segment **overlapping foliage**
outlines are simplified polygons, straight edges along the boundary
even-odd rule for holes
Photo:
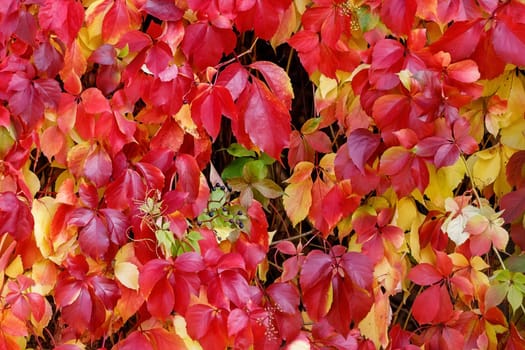
[[[525,37],[525,5],[521,1],[319,0],[6,0],[0,8],[0,349],[36,348],[201,349],[375,349],[469,349],[525,349],[525,274]]]

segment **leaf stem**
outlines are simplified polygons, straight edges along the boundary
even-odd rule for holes
[[[479,207],[480,209],[483,205],[480,197],[477,191],[473,178],[472,173],[471,173],[466,161],[466,160],[463,154],[461,154],[460,157],[465,167],[465,170],[468,177],[471,183],[472,191],[473,192],[477,202],[478,202]]]

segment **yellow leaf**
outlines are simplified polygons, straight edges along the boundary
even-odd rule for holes
[[[132,243],[127,243],[121,247],[118,251],[115,256],[115,268],[114,266],[115,275],[120,282],[126,287],[133,290],[138,290],[139,271],[136,265],[131,262],[135,259],[135,252],[134,247]]]
[[[324,155],[321,159],[319,163],[320,168],[324,170],[324,174],[327,178],[326,177],[325,181],[329,179],[333,182],[337,181],[336,180],[335,173],[335,165],[334,167],[336,154],[334,153],[329,153]]]
[[[175,120],[184,131],[194,137],[200,137],[199,132],[197,126],[194,122],[191,115],[190,104],[184,104],[180,109],[173,117]]]
[[[314,164],[310,162],[304,161],[299,162],[295,165],[292,176],[285,181],[285,182],[290,183],[298,183],[307,179],[311,177],[311,173],[314,168]]]
[[[525,150],[525,120],[522,115],[521,120],[516,121],[507,127],[501,129],[501,143],[507,146],[520,150]]]
[[[13,278],[13,279],[22,274],[23,274],[24,270],[22,260],[20,255],[17,255],[6,268],[5,273],[8,277]]]
[[[393,223],[405,231],[409,231],[411,229],[413,221],[417,219],[418,215],[420,215],[417,210],[417,208],[414,199],[407,197],[403,197],[405,198],[401,198],[397,204],[395,217],[394,218]]]
[[[381,347],[386,348],[389,342],[388,335],[388,330],[392,315],[388,296],[381,293],[377,293],[375,302],[366,317],[359,323],[358,327],[362,335],[371,340],[375,345],[377,349]]]
[[[313,182],[311,178],[308,178],[298,183],[293,183],[287,186],[285,190],[285,194],[283,197],[283,202],[285,210],[293,225],[294,226],[306,218],[312,204],[312,192]]]
[[[444,206],[445,198],[454,197],[453,191],[463,179],[465,174],[465,167],[462,161],[458,160],[454,165],[443,167],[436,171],[435,167],[433,165],[429,164],[428,168],[430,177],[428,186],[425,191],[425,194],[436,207],[443,208]]]
[[[471,158],[475,159],[474,160],[472,166],[472,174],[474,183],[478,188],[482,189],[487,186],[491,184],[495,181],[499,174],[501,169],[501,159],[499,151],[499,147],[490,147],[492,148],[485,149],[475,153]]]
[[[30,170],[28,166],[22,169],[22,173],[25,181],[32,195],[35,196],[36,194],[40,189],[40,180],[37,175]]]
[[[331,78],[321,75],[319,81],[318,89],[316,90],[316,94],[320,99],[325,100],[335,100],[338,94],[338,83],[336,79]]]
[[[419,230],[422,220],[414,220],[411,225],[410,232],[408,235],[408,244],[410,248],[411,254],[418,263],[421,259],[420,249]]]
[[[115,275],[120,282],[126,287],[134,290],[138,290],[139,286],[139,272],[137,266],[130,262],[121,262],[115,264],[114,271]]]
[[[48,258],[53,252],[49,236],[51,222],[58,206],[54,198],[50,197],[43,197],[33,201],[31,212],[34,220],[34,233],[36,244],[44,258]]]

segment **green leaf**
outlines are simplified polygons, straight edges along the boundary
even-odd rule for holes
[[[273,199],[276,198],[280,197],[283,193],[283,192],[280,186],[278,185],[273,181],[269,179],[265,179],[252,183],[252,186],[264,196],[264,197]]]
[[[163,247],[165,252],[171,252],[173,255],[173,247],[174,249],[176,243],[172,232],[168,230],[160,229],[155,231],[155,235],[159,246]]]
[[[318,130],[321,118],[311,118],[306,121],[301,128],[301,133],[305,134],[310,134]]]
[[[236,158],[238,159],[234,159],[231,163],[226,166],[222,173],[222,178],[225,180],[241,177],[243,171],[244,165],[253,160],[250,158]]]
[[[275,159],[270,156],[266,153],[262,153],[259,157],[259,160],[263,162],[266,165],[270,165],[274,163],[275,163]]]
[[[248,150],[243,146],[237,143],[233,143],[227,148],[227,152],[231,155],[235,157],[255,157],[256,155],[255,151]]]
[[[267,174],[267,169],[263,161],[259,160],[254,160],[245,164],[244,166],[242,175],[244,180],[248,183],[253,183],[266,178]]]
[[[514,255],[509,257],[509,258],[505,260],[505,265],[508,270],[515,272],[521,272],[525,273],[525,255],[520,255],[518,256]]]
[[[502,282],[507,282],[511,280],[512,276],[510,271],[508,270],[498,270],[494,272],[494,280]]]
[[[519,308],[522,303],[523,299],[523,295],[521,291],[516,288],[516,286],[512,285],[511,285],[508,291],[507,298],[508,301],[512,308],[514,312]]]

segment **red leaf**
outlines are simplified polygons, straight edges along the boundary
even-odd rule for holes
[[[329,136],[325,132],[317,130],[311,133],[304,135],[304,139],[307,144],[314,150],[321,153],[330,153],[332,150],[332,142]],[[303,160],[309,160],[307,159],[300,159]]]
[[[165,278],[161,278],[154,286],[149,294],[147,298],[147,308],[152,316],[162,320],[166,319],[171,313],[174,307],[175,301],[175,297],[173,289],[169,281]]]
[[[396,146],[388,148],[382,155],[380,162],[380,173],[391,176],[401,173],[406,173],[410,166],[413,158],[413,154],[411,151],[404,148],[400,146]]]
[[[198,125],[203,125],[207,133],[215,140],[219,133],[221,124],[221,116],[224,115],[232,119],[237,118],[237,110],[229,90],[223,86],[215,85],[216,86],[211,86],[200,93],[197,96],[192,102],[191,106],[192,116]]]
[[[388,90],[397,86],[400,82],[398,73],[403,67],[405,52],[405,48],[397,41],[388,39],[384,39],[379,41],[374,45],[372,53],[372,61],[370,66],[369,77],[370,84],[381,90]]]
[[[81,3],[74,0],[46,0],[40,8],[38,12],[39,23],[42,28],[46,30],[53,30],[57,35],[66,45],[70,45],[72,41],[76,38],[84,20],[84,8]]]
[[[280,160],[280,155],[283,148],[288,147],[291,130],[290,119],[290,115],[285,105],[275,95],[271,93],[267,86],[258,79],[253,77],[253,81],[249,88],[245,89],[238,101],[238,106],[240,114],[240,118],[244,120],[245,131],[249,136],[252,142],[275,159]]]
[[[171,265],[171,262],[161,259],[152,259],[145,264],[140,270],[139,279],[140,290],[142,294],[145,298],[148,298],[151,292],[160,279],[165,278],[166,273]]]
[[[297,289],[293,284],[287,283],[279,283],[275,282],[266,289],[266,291],[278,308],[280,312],[291,314],[298,313],[298,308],[300,300],[299,297],[299,293]]]
[[[469,58],[472,54],[478,44],[481,33],[483,29],[484,22],[480,20],[476,20],[474,21],[459,21],[453,23],[439,40],[430,46],[431,50],[434,52],[444,51],[450,53],[453,62]]]
[[[117,302],[120,297],[120,290],[116,282],[112,279],[102,276],[94,275],[89,277],[89,283],[93,290],[95,295],[102,303],[107,310],[113,310]]]
[[[496,21],[493,30],[493,40],[492,40],[495,52],[500,57],[505,61],[519,66],[525,66],[525,57],[523,53],[525,49],[525,23],[517,23],[511,18],[504,18]],[[521,8],[516,10],[522,11],[524,10],[523,6],[518,6]]]
[[[511,156],[507,164],[506,169],[506,176],[509,183],[510,184],[519,188],[525,187],[525,151],[518,151]]]
[[[331,257],[318,250],[314,250],[308,254],[302,266],[300,277],[300,283],[303,296],[303,302],[309,315],[314,321],[318,321],[326,315],[332,306],[331,299],[328,295],[331,287],[331,280],[332,270],[331,265],[332,261]]]
[[[177,122],[174,121],[173,118],[168,118],[166,121],[162,122],[161,127],[150,141],[150,145],[151,149],[169,149],[175,152],[178,152],[183,143],[184,139],[184,132]]]
[[[81,97],[82,101],[81,105],[86,113],[95,114],[99,114],[105,112],[111,112],[111,108],[109,102],[99,89],[95,88],[88,88],[82,92]]]
[[[145,59],[145,64],[150,71],[155,77],[159,77],[168,67],[170,62],[173,58],[173,54],[169,46],[164,42],[158,41],[147,51]]]
[[[175,270],[193,274],[197,273],[204,269],[205,267],[203,260],[200,254],[192,252],[188,252],[182,254],[177,257],[174,263]]]
[[[380,143],[380,137],[378,134],[374,134],[367,129],[359,128],[351,132],[349,136],[347,141],[348,153],[356,167],[360,170],[363,175],[365,174],[365,165],[370,158],[376,151]]]
[[[68,219],[68,224],[77,226],[81,228],[79,231],[79,243],[82,249],[93,258],[98,258],[103,256],[106,252],[109,246],[109,240],[107,228],[102,220],[95,211],[85,208],[76,208],[70,215]]]
[[[350,179],[351,181],[353,191],[359,195],[363,195],[367,194],[378,186],[379,182],[379,177],[376,171],[369,166],[365,166],[365,177],[353,162],[349,155],[348,149],[341,147],[336,154],[335,165],[335,172],[338,179]]]
[[[91,150],[86,157],[83,169],[84,176],[94,183],[95,186],[100,187],[107,185],[111,176],[113,170],[112,167],[112,161],[109,155],[106,151],[102,146],[95,146]]]
[[[126,338],[116,344],[115,350],[134,350],[138,349],[149,350],[156,350],[150,342],[141,331],[135,331],[126,336]],[[62,349],[65,350],[77,350],[76,349]]]
[[[408,122],[408,118],[410,110],[410,101],[407,96],[398,94],[388,94],[378,98],[373,105],[373,109],[372,111],[373,117],[382,132],[389,131],[395,131],[409,127]]]
[[[135,166],[137,170],[142,176],[146,183],[147,188],[151,190],[152,189],[162,190],[164,188],[164,184],[165,178],[163,172],[158,168],[154,165],[149,163],[143,162],[136,162]]]
[[[249,74],[247,70],[243,66],[236,62],[227,66],[224,70],[219,73],[217,78],[216,85],[224,86],[229,90],[232,97],[234,101],[237,100],[240,95],[245,88],[248,82]]]
[[[342,12],[339,7],[329,2],[317,2],[317,5],[307,9],[303,14],[302,21],[304,28],[311,31],[320,32],[322,41],[332,48],[337,48],[338,45],[341,45],[340,40],[344,39],[343,35],[347,36],[351,36],[351,17]]]
[[[140,23],[141,19],[137,10],[130,6],[127,6],[126,0],[114,0],[109,10],[103,18],[102,29],[102,37],[105,42],[110,42],[118,39],[123,35],[136,27]]]
[[[271,90],[277,97],[280,101],[284,102],[284,104],[289,111],[291,108],[291,103],[294,96],[293,90],[291,85],[290,78],[287,73],[283,69],[272,62],[266,61],[257,61],[249,65],[249,67],[256,69],[262,74],[265,80]]]
[[[16,241],[22,241],[28,239],[33,229],[34,221],[30,210],[26,203],[22,202],[13,192],[4,192],[0,194],[0,232],[2,235],[6,233],[10,234]]]
[[[185,317],[187,322],[188,333],[193,339],[197,339],[203,348],[213,350],[222,350],[226,348],[228,343],[227,324],[227,320],[228,314],[226,310],[220,309],[216,309],[208,305],[199,304],[195,304],[189,307]]]
[[[432,285],[416,297],[412,308],[414,317],[418,323],[423,324],[446,322],[453,315],[453,308],[446,286]]]
[[[175,3],[169,0],[146,0],[144,4],[141,8],[144,11],[161,20],[166,21],[177,21],[181,19],[184,13],[184,11],[178,8]]]
[[[230,312],[228,319],[228,335],[233,336],[243,331],[248,327],[249,317],[245,311],[241,309],[235,309]]]
[[[128,169],[107,186],[104,198],[105,198],[108,207],[121,210],[128,208],[133,202],[133,200],[140,199],[144,199],[145,191],[145,186],[140,176],[135,170]]]
[[[234,304],[239,307],[243,307],[251,298],[250,287],[248,283],[244,277],[238,272],[233,270],[227,270],[220,273],[220,281],[222,290],[225,296]]]
[[[310,209],[308,213],[308,217],[314,226],[323,233],[323,237],[327,237],[330,232],[332,228],[329,224],[325,217],[324,213],[325,209],[323,203],[324,198],[326,197],[330,190],[329,185],[318,177],[313,183],[311,191],[312,197]]]
[[[480,79],[480,74],[476,62],[469,60],[463,60],[458,62],[450,64],[447,68],[448,77],[457,81],[464,83],[471,83],[475,82]]]
[[[505,210],[502,215],[507,223],[511,223],[518,219],[522,217],[525,210],[525,186],[519,189],[506,194],[501,198],[500,203],[501,209]]]
[[[435,284],[439,281],[443,280],[444,276],[439,273],[434,266],[427,263],[420,263],[412,268],[409,273],[408,277],[415,283],[423,286]]]
[[[126,243],[128,237],[127,233],[130,226],[129,217],[120,211],[114,209],[108,208],[100,209],[100,213],[104,216],[106,223],[110,239],[113,243],[120,246]]]
[[[366,255],[354,252],[346,253],[346,249],[342,246],[336,246],[331,249],[333,271],[332,272],[333,303],[327,317],[331,325],[340,333],[344,336],[348,334],[352,322],[358,323],[368,314],[374,301],[372,288],[373,278],[373,263]]]
[[[417,0],[411,0],[404,1],[400,0],[385,0],[383,2],[380,14],[381,19],[394,34],[399,35],[408,35],[414,22],[417,6]]]
[[[227,54],[231,53],[235,46],[236,41],[236,37],[234,33],[231,29],[224,29],[215,27],[206,22],[196,22],[186,27],[186,32],[183,40],[181,46],[184,53],[189,60],[197,70],[201,70],[207,67],[216,65],[219,61],[223,54]]]
[[[247,7],[247,4],[254,4],[246,10],[239,13],[235,20],[236,27],[241,31],[246,31],[253,28],[257,36],[266,40],[270,40],[277,30],[283,13],[289,6],[292,0],[273,1],[259,0],[253,1],[248,1],[242,6]],[[242,5],[244,2],[240,2]]]

